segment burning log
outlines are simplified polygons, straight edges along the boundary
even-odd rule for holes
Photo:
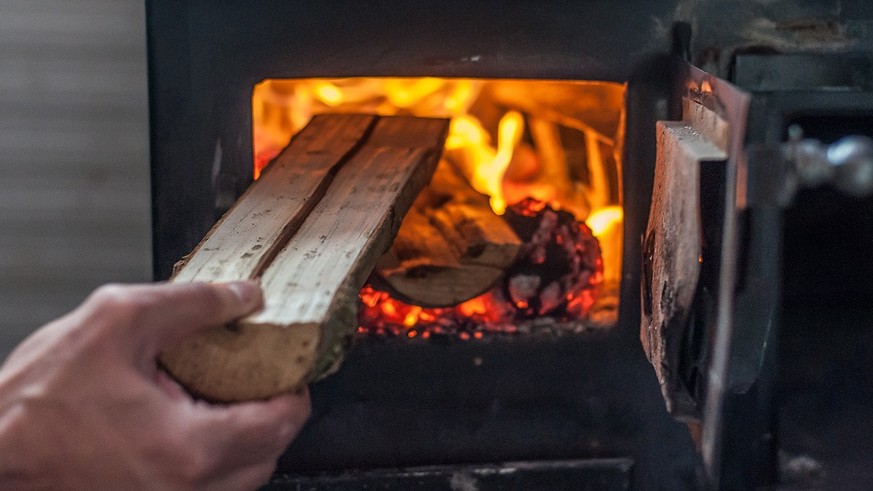
[[[265,309],[226,327],[216,329],[167,351],[160,358],[165,369],[188,390],[211,400],[230,401],[264,398],[291,390],[330,371],[341,360],[345,338],[355,330],[357,294],[380,254],[389,246],[402,218],[435,169],[447,130],[446,120],[353,115],[317,116],[290,144],[178,268],[172,282],[260,279],[265,297]]]
[[[507,272],[500,289],[496,292],[515,308],[514,319],[519,320],[547,316],[568,316],[581,319],[594,304],[603,275],[603,267],[600,248],[597,240],[587,225],[578,221],[568,212],[553,209],[541,202],[526,199],[508,208],[504,218],[524,242],[522,253],[519,258]]]
[[[379,261],[376,270],[393,291],[394,296],[408,303],[426,307],[442,307],[453,306],[479,295],[492,287],[514,261],[521,247],[521,242],[504,220],[493,212],[486,197],[478,193],[455,170],[451,164],[441,161],[429,186],[424,189],[405,218],[391,248]]]
[[[503,279],[497,282],[488,292],[456,306],[444,308],[424,308],[392,298],[389,292],[379,291],[371,284],[361,292],[362,307],[359,316],[361,332],[399,334],[406,332],[413,336],[420,332],[426,337],[433,333],[459,333],[463,339],[468,331],[514,332],[529,321],[549,318],[557,322],[584,320],[596,303],[603,278],[603,266],[598,243],[588,227],[566,212],[555,210],[536,200],[528,199],[510,207],[504,217],[523,242],[519,256],[507,269]]]

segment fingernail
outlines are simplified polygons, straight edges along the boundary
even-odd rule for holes
[[[258,285],[252,282],[242,281],[238,282],[227,283],[227,287],[238,299],[243,305],[250,305],[254,303],[258,297],[259,289],[260,289]]]

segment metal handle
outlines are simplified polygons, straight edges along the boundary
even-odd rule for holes
[[[873,139],[865,136],[853,135],[844,137],[834,143],[829,145],[813,139],[802,139],[802,129],[795,125],[789,128],[789,142],[782,147],[786,161],[793,163],[793,168],[801,186],[812,187],[824,184],[831,184],[837,189],[847,194],[859,197],[863,197],[873,193]]]

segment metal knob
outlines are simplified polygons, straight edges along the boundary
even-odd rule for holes
[[[839,140],[827,148],[827,160],[833,170],[833,183],[839,189],[849,194],[860,197],[865,196],[873,192],[873,139],[865,136],[848,136]]]
[[[789,142],[783,147],[787,161],[793,163],[794,171],[801,185],[805,187],[812,187],[828,183],[844,193],[859,197],[867,196],[873,192],[873,139],[865,136],[854,135],[844,137],[832,144],[828,145],[813,139],[802,139],[802,129],[793,125],[789,130]]]

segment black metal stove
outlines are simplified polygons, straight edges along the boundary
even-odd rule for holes
[[[862,1],[688,2],[671,0],[612,2],[402,2],[154,1],[148,1],[154,261],[155,278],[168,278],[174,262],[189,251],[252,181],[252,89],[264,78],[411,76],[592,80],[627,83],[623,179],[624,241],[619,323],[611,330],[554,336],[493,336],[480,340],[386,338],[357,341],[339,372],[312,386],[314,417],[279,462],[275,489],[551,489],[698,488],[708,483],[727,488],[746,488],[775,481],[778,469],[773,396],[780,307],[783,219],[798,183],[812,184],[797,173],[799,139],[790,144],[788,128],[793,124],[826,143],[847,134],[869,134],[873,111],[870,22],[873,10]],[[676,414],[701,431],[702,460],[687,426],[668,415],[656,377],[639,344],[642,248],[650,202],[656,151],[655,121],[682,118],[683,97],[721,115],[734,128],[729,158],[707,183],[703,200],[706,240],[716,243],[709,269],[715,273],[700,286],[677,363],[686,368],[683,383],[694,409]],[[785,250],[790,299],[810,291],[794,269],[809,249],[795,243],[799,227],[789,220]],[[843,205],[860,209],[866,227],[853,240],[870,245],[870,199]],[[871,298],[859,280],[855,289],[863,302]],[[750,97],[716,77],[728,78],[751,93]],[[743,100],[752,101],[747,113],[739,109]]]

